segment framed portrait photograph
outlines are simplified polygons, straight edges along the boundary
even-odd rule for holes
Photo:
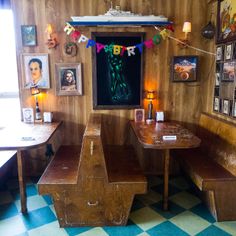
[[[223,99],[222,102],[222,113],[228,115],[229,115],[230,111],[230,101],[227,99]]]
[[[214,97],[213,108],[214,111],[219,112],[220,110],[220,101],[219,97]]]
[[[223,49],[223,45],[220,45],[216,47],[216,61],[222,61],[224,58]]]
[[[142,79],[143,75],[142,71],[143,65],[143,53],[140,53],[139,47],[135,47],[133,52],[130,56],[127,49],[130,45],[142,45],[144,38],[144,33],[136,32],[138,33],[122,32],[92,32],[92,39],[103,49],[98,52],[96,47],[92,47],[93,83],[93,109],[121,109],[140,108],[142,99]]]
[[[233,51],[233,44],[229,43],[231,44],[226,44],[225,47],[225,60],[231,60],[232,59]]]
[[[21,29],[22,43],[23,46],[36,46],[37,44],[37,43],[36,26],[34,25],[21,25]]]
[[[219,43],[223,43],[232,41],[236,39],[236,33],[234,23],[235,25],[235,19],[234,19],[236,12],[236,2],[233,0],[232,1],[226,0],[218,0],[217,11],[217,31],[216,42]]]
[[[135,122],[144,122],[145,120],[145,110],[143,109],[135,109],[134,112],[134,118]]]
[[[33,108],[22,108],[23,121],[26,123],[33,123],[34,121],[34,113]]]
[[[221,73],[215,73],[215,86],[219,86],[220,84]]]
[[[171,71],[172,69],[172,74],[171,78],[173,82],[192,82],[197,81],[197,73],[198,61],[198,57],[196,56],[174,56],[172,62]]]
[[[56,90],[56,94],[59,96],[82,95],[82,80],[81,63],[58,63],[56,64],[55,65],[55,70]]]
[[[236,118],[236,100],[234,100],[233,105],[232,116]]]
[[[37,86],[38,88],[45,89],[49,89],[50,87],[49,73],[48,54],[40,53],[24,53],[21,58],[22,72],[23,88],[29,89],[29,88]]]
[[[222,82],[233,82],[235,78],[235,62],[225,62],[223,65],[223,71]]]

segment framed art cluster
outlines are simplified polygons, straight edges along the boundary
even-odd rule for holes
[[[225,115],[235,118],[236,116],[236,41],[228,42],[224,44],[220,44],[216,46],[216,57],[215,80],[214,89],[213,110],[214,112],[218,112]]]

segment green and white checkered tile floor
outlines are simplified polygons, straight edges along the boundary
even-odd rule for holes
[[[0,236],[11,236],[15,235],[22,236],[63,236],[67,235],[72,236],[78,235],[83,236],[177,236],[194,235],[201,236],[219,236],[236,235],[236,221],[226,222],[216,222],[197,196],[195,187],[189,181],[182,177],[175,177],[170,179],[169,189],[170,201],[170,210],[166,212],[162,211],[162,197],[163,183],[162,178],[152,176],[149,180],[149,190],[147,195],[140,195],[135,198],[127,226],[117,227],[87,227],[65,228],[60,228],[56,216],[52,200],[49,196],[39,196],[37,190],[36,180],[27,183],[27,198],[28,214],[22,215],[20,211],[19,189],[18,188],[17,179],[8,180],[5,184],[0,187]]]

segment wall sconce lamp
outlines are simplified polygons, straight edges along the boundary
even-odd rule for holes
[[[155,98],[156,92],[152,90],[148,90],[150,91],[146,91],[146,95],[145,97],[148,101],[149,99],[148,110],[148,116],[147,120],[150,121],[154,120],[153,119],[152,115],[153,111],[153,105],[152,100],[156,99]]]
[[[31,87],[31,95],[35,97],[36,108],[35,109],[35,120],[40,121],[41,119],[41,114],[38,103],[38,94],[40,94],[40,91],[37,86],[33,86],[35,87]]]
[[[46,32],[47,34],[47,41],[46,43],[48,47],[48,49],[55,48],[56,48],[56,47],[59,43],[57,39],[57,35],[52,24],[47,24]]]
[[[183,47],[184,48],[188,45],[190,44],[188,37],[188,33],[192,32],[191,31],[191,22],[184,22],[182,31],[185,33],[185,38],[180,40],[181,42],[180,41],[179,46]]]

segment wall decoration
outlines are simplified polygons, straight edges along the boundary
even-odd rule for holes
[[[227,99],[223,99],[222,102],[223,102],[222,107],[222,113],[228,115],[229,115],[230,111],[230,101]]]
[[[56,89],[57,95],[63,95],[67,96],[74,95],[82,95],[82,80],[81,63],[71,63],[73,64],[67,63],[58,63],[56,64],[55,65],[55,78],[57,86]]]
[[[24,53],[21,58],[22,60],[21,59],[22,68],[23,88],[30,88],[36,86],[39,88],[45,89],[49,89],[50,87],[49,73],[48,54],[40,53]]]
[[[220,61],[223,60],[223,55],[224,57],[223,51],[224,53],[223,47],[224,46],[221,45],[217,46],[216,51],[216,61]]]
[[[231,42],[230,44],[226,44],[225,47],[225,60],[231,60],[232,59],[233,49],[233,45]]]
[[[96,109],[139,108],[141,104],[142,86],[142,53],[135,53],[140,50],[137,48],[132,49],[134,53],[131,57],[126,53],[121,55],[122,52],[117,53],[122,49],[118,46],[123,44],[126,49],[133,43],[138,46],[143,43],[144,33],[92,33],[92,40],[96,42],[99,45],[106,45],[105,49],[98,52],[98,48],[94,47],[92,52],[93,54],[93,107]],[[118,52],[114,54],[114,50]]]
[[[145,120],[145,110],[143,109],[135,109],[134,112],[134,118],[135,122],[144,122]]]
[[[22,44],[24,46],[36,46],[37,44],[36,30],[36,26],[34,25],[22,25],[21,28]]]
[[[223,65],[223,70],[222,83],[223,81],[226,82],[233,82],[235,78],[235,62],[230,61],[232,62],[225,62]]]
[[[217,15],[217,37],[216,39],[217,43],[228,42],[229,42],[236,39],[236,16],[235,18],[236,10],[236,1],[228,0],[218,0]]]
[[[236,117],[236,101],[235,99],[233,106],[232,116],[235,117]]]
[[[66,56],[73,57],[77,55],[78,48],[76,43],[72,42],[68,42],[64,44],[64,52]]]
[[[214,97],[213,110],[217,112],[221,111],[220,110],[220,101],[219,97]]]
[[[196,56],[174,56],[172,62],[172,81],[175,82],[192,82],[197,80],[197,75],[198,57]]]
[[[220,84],[220,78],[221,74],[220,73],[216,73],[215,76],[215,86],[219,86]]]
[[[33,108],[22,108],[23,117],[23,121],[26,123],[33,123],[34,121],[34,113]]]

